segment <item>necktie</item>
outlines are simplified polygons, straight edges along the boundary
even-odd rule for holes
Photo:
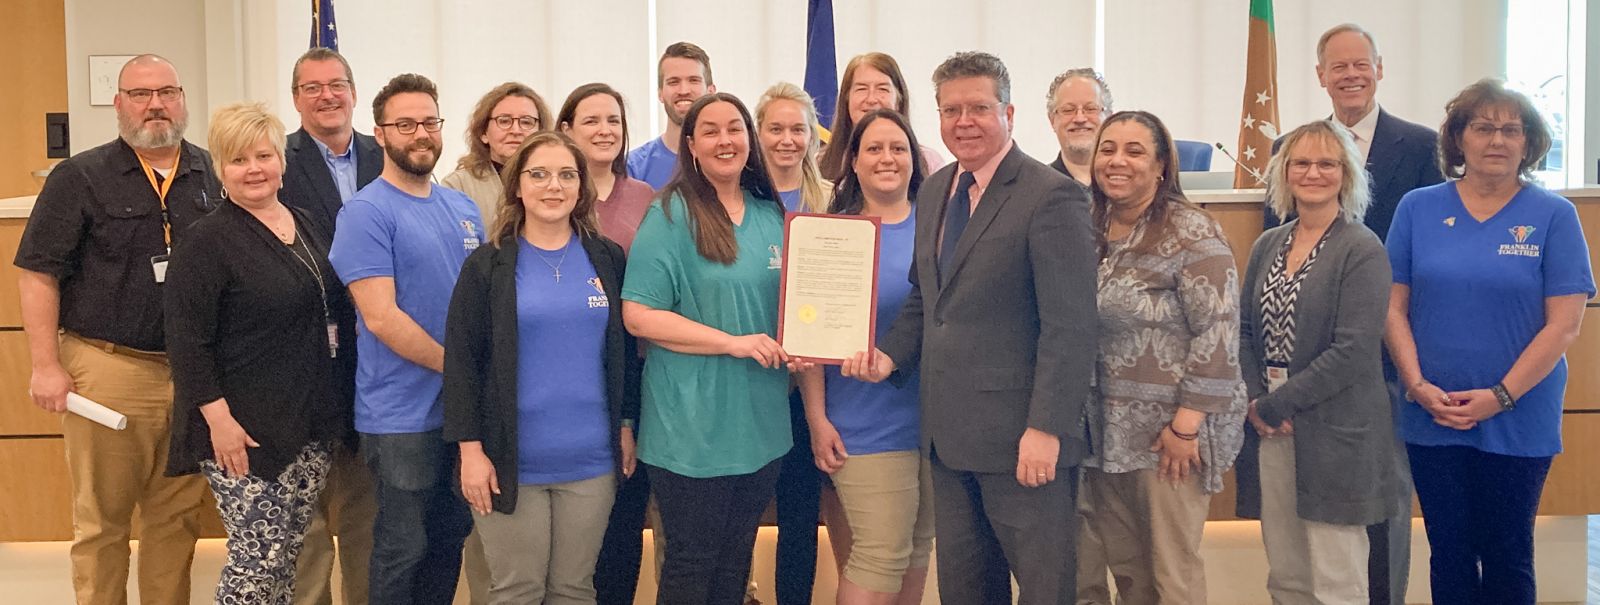
[[[963,232],[969,221],[971,213],[971,199],[969,190],[975,182],[975,177],[972,172],[962,172],[959,176],[954,195],[947,203],[944,224],[944,231],[940,247],[938,260],[941,282],[947,279],[952,269],[955,252]]]

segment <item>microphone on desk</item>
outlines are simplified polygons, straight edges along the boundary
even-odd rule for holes
[[[1263,187],[1267,187],[1267,181],[1265,177],[1259,170],[1243,164],[1232,154],[1227,150],[1221,142],[1214,142],[1215,148],[1221,152],[1237,166],[1242,168],[1258,182]]]

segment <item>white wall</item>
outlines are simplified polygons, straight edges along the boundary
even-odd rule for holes
[[[208,108],[205,4],[203,0],[142,0],[136,3],[117,0],[64,0],[69,122],[71,133],[71,150],[74,154],[100,145],[118,137],[115,112],[111,106],[89,106],[88,65],[90,55],[132,55],[151,53],[162,55],[174,64],[184,85],[189,111],[188,138],[203,145],[209,114]]]
[[[623,92],[633,126],[633,144],[654,136],[663,120],[650,74],[660,49],[677,40],[692,40],[709,50],[718,87],[752,103],[771,82],[804,78],[804,0],[654,0],[656,21],[651,31],[648,0],[539,1],[511,0],[338,0],[337,9],[341,48],[356,72],[358,129],[371,130],[370,98],[392,75],[412,70],[438,82],[447,133],[443,173],[465,149],[461,132],[477,96],[504,80],[519,80],[538,90],[555,109],[574,86],[591,81],[606,81]],[[170,56],[183,72],[191,108],[191,140],[203,140],[206,105],[245,99],[265,100],[295,127],[288,89],[291,63],[307,46],[309,14],[301,0],[150,0],[133,8],[115,0],[67,0],[69,73],[75,149],[84,149],[115,135],[111,108],[88,108],[84,69],[89,53],[154,51]],[[940,149],[930,75],[937,63],[956,50],[982,48],[1006,60],[1012,77],[1016,140],[1035,157],[1050,158],[1056,147],[1044,114],[1044,90],[1056,72],[1094,63],[1096,0],[845,0],[835,3],[839,67],[852,56],[874,49],[897,57],[911,86],[913,123],[924,142]],[[1470,81],[1500,73],[1505,0],[1349,0],[1342,2],[1276,2],[1280,109],[1284,129],[1327,115],[1329,104],[1313,73],[1315,39],[1328,27],[1347,20],[1361,23],[1377,36],[1386,64],[1378,99],[1391,112],[1430,126],[1442,121],[1444,102]],[[1244,75],[1248,0],[1104,0],[1105,71],[1119,109],[1147,109],[1163,117],[1178,138],[1234,144]]]

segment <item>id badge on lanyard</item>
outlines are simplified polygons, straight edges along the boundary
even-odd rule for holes
[[[1269,393],[1275,391],[1285,383],[1289,376],[1288,367],[1279,365],[1267,365],[1267,389]]]
[[[172,244],[170,221],[168,215],[168,209],[165,200],[177,176],[179,166],[181,162],[181,153],[175,157],[173,167],[169,177],[164,180],[158,182],[155,170],[144,158],[136,153],[139,163],[149,182],[156,193],[160,202],[164,239],[166,252],[162,254],[151,257],[150,261],[153,277],[157,284],[164,283]]]

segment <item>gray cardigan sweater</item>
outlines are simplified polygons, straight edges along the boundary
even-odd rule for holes
[[[1381,364],[1382,337],[1392,276],[1385,249],[1374,233],[1361,224],[1338,219],[1301,285],[1294,312],[1296,334],[1287,383],[1268,394],[1260,298],[1271,267],[1298,220],[1266,231],[1254,244],[1243,284],[1241,300],[1241,370],[1249,393],[1262,419],[1271,427],[1291,419],[1294,425],[1297,511],[1301,519],[1343,525],[1368,525],[1399,513],[1395,426]],[[1247,424],[1246,451],[1238,468],[1240,517],[1258,517],[1260,498],[1256,449],[1260,439]]]

